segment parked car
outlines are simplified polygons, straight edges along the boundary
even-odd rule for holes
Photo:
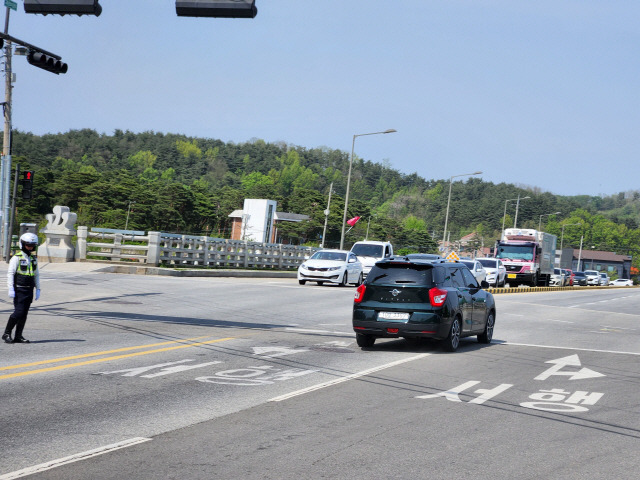
[[[600,276],[598,271],[592,270],[585,270],[584,272],[587,277],[587,284],[591,286],[595,285],[599,285],[600,281]]]
[[[314,281],[319,285],[326,283],[336,283],[342,286],[346,286],[349,282],[358,286],[363,280],[363,268],[362,264],[354,254],[348,251],[342,250],[324,249],[316,252],[299,266],[297,276],[300,285],[304,285],[307,281]]]
[[[609,285],[614,286],[633,286],[633,281],[629,279],[619,279],[621,278],[611,281]]]
[[[560,287],[565,285],[565,273],[562,269],[558,268],[554,268],[554,273],[550,275],[549,282],[549,286],[560,286]]]
[[[461,259],[459,262],[467,266],[478,282],[479,284],[483,281],[486,281],[487,272],[482,265],[478,260],[465,259]]]
[[[564,272],[566,277],[566,281],[565,285],[568,286],[573,286],[574,284],[574,278],[573,271],[569,269],[563,269],[563,273]]]
[[[587,284],[587,277],[585,273],[586,272],[577,271],[575,272],[574,273],[574,285],[582,286],[586,286]]]
[[[600,273],[600,278],[599,285],[604,286],[608,286],[610,282],[610,279],[607,273],[603,272]]]
[[[441,340],[446,351],[456,351],[462,337],[475,335],[481,343],[491,343],[495,324],[496,310],[493,294],[483,289],[489,286],[486,281],[479,284],[466,265],[457,262],[414,260],[398,257],[377,262],[363,284],[358,287],[355,295],[352,320],[357,343],[362,348],[372,347],[377,338],[432,338]]]
[[[486,272],[486,281],[491,285],[497,287],[501,287],[505,285],[506,273],[506,269],[500,259],[486,257],[484,258],[476,258],[476,260],[480,262]]]

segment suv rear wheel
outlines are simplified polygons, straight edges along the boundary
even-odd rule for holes
[[[459,345],[460,341],[460,321],[459,317],[455,317],[452,323],[449,334],[447,338],[443,340],[443,346],[446,351],[452,352],[456,351]]]
[[[368,348],[373,346],[376,338],[374,336],[370,335],[361,334],[357,333],[356,336],[356,341],[358,346],[362,348]]]

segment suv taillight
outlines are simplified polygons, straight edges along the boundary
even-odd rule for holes
[[[434,287],[429,290],[429,296],[431,305],[435,307],[441,307],[445,303],[448,291],[435,287]]]
[[[354,303],[359,303],[363,300],[364,294],[366,289],[365,284],[361,284],[357,287],[354,299]]]

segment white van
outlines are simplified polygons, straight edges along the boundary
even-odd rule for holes
[[[357,241],[350,250],[356,255],[363,266],[363,274],[366,277],[373,266],[379,260],[393,256],[393,248],[390,242],[376,241]]]

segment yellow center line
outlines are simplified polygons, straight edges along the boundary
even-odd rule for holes
[[[14,378],[17,377],[65,369],[75,367],[99,363],[114,360],[150,354],[186,348],[210,344],[230,340],[231,340],[235,337],[228,337],[226,338],[218,339],[207,341],[158,349],[115,356],[91,360],[70,364],[61,365],[35,370],[14,373],[10,374],[0,375],[0,379]]]
[[[188,342],[208,337],[209,336],[200,336],[191,338],[173,341],[170,341],[152,344],[120,348],[106,351],[83,354],[72,356],[55,359],[44,360],[30,363],[4,367],[0,367],[0,371],[9,370],[27,367],[60,362],[103,355],[127,351],[147,348],[178,343]]]

